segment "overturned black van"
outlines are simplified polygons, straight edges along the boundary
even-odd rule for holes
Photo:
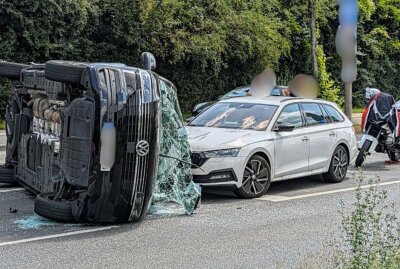
[[[143,53],[142,58],[144,68],[129,67],[123,64],[99,63],[88,63],[64,61],[50,61],[44,64],[22,64],[0,61],[0,76],[11,79],[11,94],[5,111],[7,141],[6,164],[0,171],[0,182],[17,182],[37,194],[34,211],[39,215],[60,221],[111,222],[138,221],[146,214],[156,178],[156,171],[159,155],[160,87],[173,87],[172,83],[151,71],[155,65],[154,57],[149,53]]]

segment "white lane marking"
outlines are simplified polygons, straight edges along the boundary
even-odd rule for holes
[[[341,189],[322,192],[313,193],[295,196],[289,196],[271,195],[267,195],[263,197],[257,198],[259,200],[269,201],[273,202],[277,202],[293,200],[311,197],[320,196],[330,194],[345,192],[352,191],[356,190],[359,187],[350,187],[352,188],[347,188]],[[370,184],[361,186],[360,188],[363,189],[369,188],[373,186],[379,187],[380,186],[385,186],[389,185],[400,184],[400,180],[396,181],[386,182],[375,184]]]
[[[0,189],[0,193],[3,193],[15,191],[21,191],[26,189],[23,188],[14,188],[10,189]]]
[[[51,235],[39,237],[24,239],[13,241],[4,242],[0,243],[0,247],[3,246],[13,245],[18,244],[30,242],[39,241],[44,240],[57,238],[64,237],[81,234],[90,233],[108,230],[120,227],[118,226],[106,226],[108,227],[104,227],[89,229],[82,230],[69,232],[58,234]]]

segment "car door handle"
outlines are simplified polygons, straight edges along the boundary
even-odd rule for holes
[[[309,137],[307,136],[303,136],[302,139],[302,141],[308,141],[309,139]]]
[[[329,135],[332,136],[336,136],[336,132],[330,132]]]

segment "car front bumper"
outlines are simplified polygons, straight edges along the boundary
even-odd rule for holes
[[[204,187],[219,186],[233,186],[237,188],[241,186],[244,169],[246,161],[246,157],[223,157],[219,158],[211,158],[205,161],[200,168],[193,168],[192,171],[194,182],[199,184]]]

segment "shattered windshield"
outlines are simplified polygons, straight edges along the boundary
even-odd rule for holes
[[[153,206],[150,211],[154,213],[157,211],[168,209],[167,203],[174,202],[182,206],[186,214],[192,214],[198,205],[201,194],[200,187],[193,182],[191,171],[190,149],[186,132],[184,126],[175,88],[170,84],[160,79],[161,101],[161,123],[160,130],[161,134],[160,141],[160,157],[157,178],[152,199]]]
[[[261,104],[226,102],[221,102],[214,105],[202,113],[191,122],[190,122],[189,126],[208,127],[254,130],[259,131],[266,130],[278,106]]]

